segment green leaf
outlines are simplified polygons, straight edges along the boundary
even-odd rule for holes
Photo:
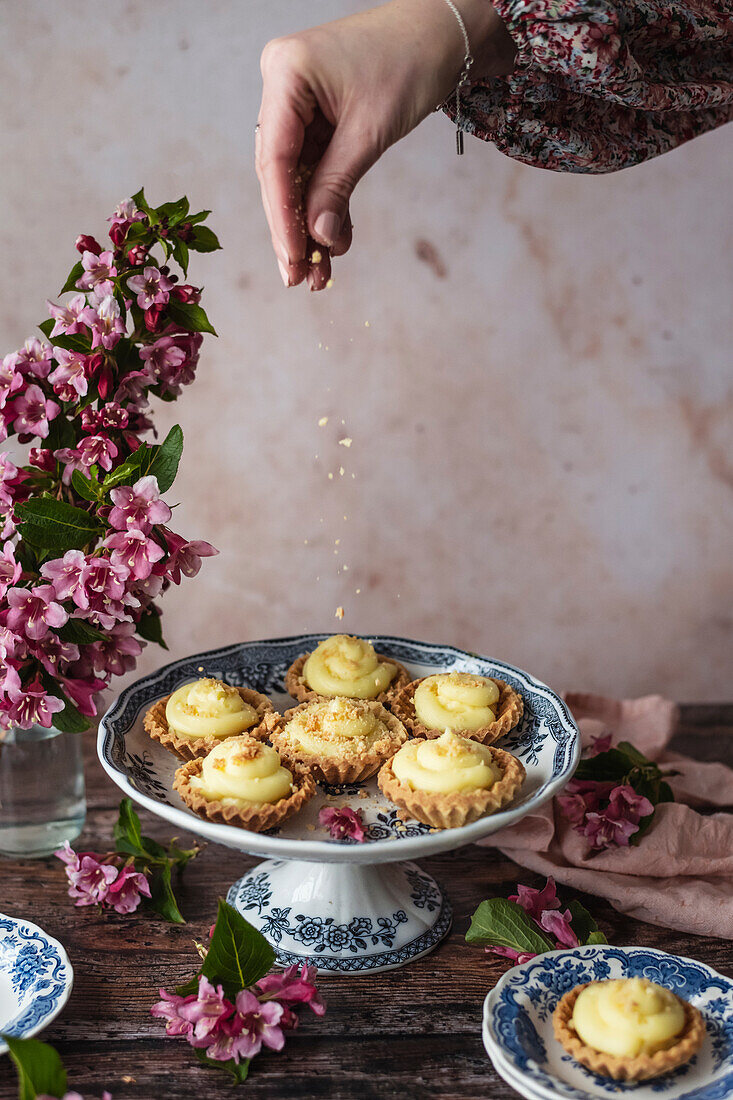
[[[216,251],[222,248],[215,233],[209,228],[205,226],[195,226],[190,237],[188,244],[191,250],[203,253]]]
[[[575,779],[583,780],[610,781],[618,782],[624,779],[633,765],[628,756],[617,748],[613,748],[608,751],[580,761],[574,775]]]
[[[52,1046],[34,1039],[24,1039],[1,1035],[2,1039],[7,1043],[10,1055],[18,1074],[19,1100],[34,1100],[38,1096],[44,1094],[55,1097],[61,1097],[67,1092],[67,1076],[59,1055]]]
[[[90,726],[90,720],[81,714],[77,708],[55,684],[51,693],[65,702],[64,710],[53,714],[52,719],[53,726],[60,731],[67,733],[84,733]]]
[[[55,318],[48,318],[42,322],[37,326],[46,338],[50,339],[50,334],[55,324]]]
[[[503,898],[493,898],[481,902],[471,919],[471,924],[465,938],[467,943],[507,947],[522,952],[540,954],[555,948],[554,943],[540,931],[532,920],[518,904]]]
[[[193,214],[189,214],[186,220],[192,225],[198,224],[206,220],[210,214],[212,210],[203,210]]]
[[[618,751],[623,753],[635,766],[646,767],[653,763],[630,743],[626,741],[621,741],[616,747]]]
[[[82,509],[51,497],[41,497],[17,506],[16,511],[22,524],[21,534],[35,547],[62,552],[71,549],[80,549],[85,547],[96,537],[104,533],[104,528],[99,524],[94,516]]]
[[[174,202],[167,202],[155,209],[160,219],[167,218],[169,226],[173,226],[185,220],[189,210],[189,201],[185,196]]]
[[[50,422],[48,435],[44,442],[45,447],[53,451],[63,448],[74,446],[76,441],[75,432],[71,422],[64,415],[59,415]]]
[[[184,276],[187,276],[189,260],[189,250],[187,245],[181,238],[176,238],[173,245],[173,257],[182,269]]]
[[[604,934],[600,931],[593,931],[585,942],[585,945],[603,944],[607,944],[608,941]]]
[[[598,926],[592,916],[578,900],[572,900],[568,907],[571,913],[571,926],[581,945],[592,942],[597,943],[607,943],[605,936],[599,932]],[[590,939],[594,936],[600,936],[600,939]]]
[[[651,827],[654,821],[655,812],[653,812],[640,820],[637,832],[632,835],[630,839],[630,845],[637,846]]]
[[[134,221],[128,228],[125,238],[125,248],[128,249],[137,244],[151,237],[151,231],[148,225],[141,221]]]
[[[132,200],[138,210],[140,210],[146,213],[151,213],[151,209],[145,197],[144,188],[141,188],[137,193],[132,196]]]
[[[159,611],[150,606],[145,612],[137,624],[135,629],[137,634],[144,639],[157,644],[167,651],[168,647],[164,640],[162,632],[162,617]]]
[[[135,810],[131,799],[125,798],[120,802],[118,818],[113,828],[115,847],[117,851],[135,855],[144,855],[140,820]]]
[[[245,1059],[237,1063],[232,1059],[228,1061],[217,1061],[208,1057],[203,1049],[199,1048],[194,1048],[194,1053],[198,1061],[203,1065],[226,1072],[233,1080],[235,1083],[240,1084],[245,1082],[247,1078],[251,1059]],[[197,990],[197,984],[193,991]]]
[[[675,800],[673,792],[670,786],[665,782],[660,782],[658,792],[657,803],[665,803],[674,802]]]
[[[153,909],[171,923],[183,924],[185,921],[178,907],[171,885],[171,864],[167,863],[155,865],[150,879],[151,897],[149,904]]]
[[[98,489],[99,485],[83,475],[80,470],[76,469],[72,472],[71,484],[73,488],[78,495],[87,501],[94,502],[98,501],[98,493],[94,490],[95,483]]]
[[[236,910],[220,898],[216,926],[200,972],[213,983],[222,985],[227,996],[233,1000],[239,991],[252,985],[270,970],[275,960],[275,952],[264,936],[244,919]]]
[[[184,443],[182,428],[178,425],[174,425],[170,430],[163,443],[158,446],[148,447],[143,455],[139,464],[139,477],[151,475],[156,476],[161,494],[166,492],[172,485],[177,474]]]
[[[77,281],[81,278],[84,271],[82,262],[80,259],[71,270],[64,285],[59,293],[63,294],[69,291],[77,289],[76,285]]]
[[[72,618],[54,632],[64,641],[79,645],[90,644],[96,641],[102,640],[106,637],[105,633],[98,628],[80,619]]]
[[[88,355],[91,351],[91,341],[80,334],[59,334],[50,339],[52,344],[57,347],[72,351],[77,351]]]
[[[185,303],[171,297],[167,307],[167,311],[170,318],[174,323],[189,332],[195,332],[210,333],[216,336],[216,332],[202,307],[193,303]]]

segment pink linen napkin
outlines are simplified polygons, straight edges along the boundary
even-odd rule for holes
[[[708,764],[665,751],[678,723],[677,706],[657,696],[621,701],[591,695],[568,694],[565,698],[579,726],[584,747],[594,737],[611,731],[614,743],[626,739],[651,759],[680,773],[669,781],[678,802],[659,805],[653,826],[637,847],[613,848],[591,855],[586,839],[574,831],[551,801],[516,825],[499,831],[479,844],[497,847],[516,863],[575,888],[607,899],[615,909],[647,922],[687,932],[733,939],[733,814],[717,812],[702,814],[694,808],[733,807],[733,770],[722,764]]]

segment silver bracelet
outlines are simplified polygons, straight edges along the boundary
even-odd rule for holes
[[[469,72],[474,60],[470,51],[470,44],[464,20],[461,14],[453,0],[444,0],[453,13],[459,25],[464,41],[465,50],[463,67],[455,91],[456,154],[462,156],[464,151],[463,134],[461,127],[461,93],[463,85],[467,83]]]

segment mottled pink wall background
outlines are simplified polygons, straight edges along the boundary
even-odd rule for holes
[[[259,51],[268,37],[356,9],[354,0],[223,0],[102,4],[88,0],[3,0],[0,334],[3,349],[13,349],[44,315],[43,301],[66,277],[78,231],[99,233],[112,206],[143,184],[154,203],[188,193],[193,205],[210,207],[225,251],[194,260],[192,278],[206,284],[206,305],[221,338],[208,340],[196,382],[175,406],[159,407],[160,429],[180,420],[187,441],[173,497],[177,530],[218,544],[222,554],[165,599],[165,627],[172,657],[240,639],[335,627],[334,609],[343,604],[350,632],[385,631],[450,642],[515,662],[556,686],[626,693],[661,691],[681,699],[731,698],[733,645],[733,370],[733,223],[730,206],[731,128],[712,133],[652,163],[603,179],[560,176],[513,163],[475,140],[458,162],[448,121],[436,116],[389,154],[358,190],[353,255],[337,263],[333,290],[320,296],[282,288],[269,245],[252,164],[253,129],[259,101]],[[152,669],[164,656],[149,648],[141,667]]]

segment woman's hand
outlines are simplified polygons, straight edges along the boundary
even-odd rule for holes
[[[263,93],[256,139],[256,166],[273,245],[285,286],[297,285],[306,278],[311,290],[322,290],[330,276],[330,257],[344,254],[351,245],[350,197],[358,181],[389,146],[402,138],[449,96],[463,69],[465,47],[457,19],[444,0],[392,0],[383,6],[268,43],[262,54]],[[466,24],[474,62],[470,77],[507,74],[512,70],[516,48],[489,0],[454,0]]]

